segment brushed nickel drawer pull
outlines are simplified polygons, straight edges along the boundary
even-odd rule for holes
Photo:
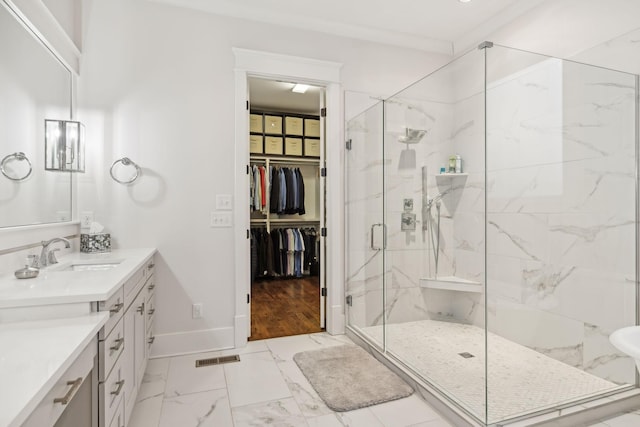
[[[124,305],[124,303],[118,303],[114,305],[109,309],[110,313],[114,314],[120,312]]]
[[[148,344],[153,344],[153,343],[155,340],[155,336],[153,336],[148,339]]]
[[[119,395],[122,389],[125,382],[125,380],[121,380],[114,383],[118,385],[117,389],[115,391],[111,391],[111,394],[116,396]]]
[[[145,305],[143,302],[137,309],[136,311],[142,315],[144,313],[145,309]]]
[[[109,348],[113,351],[118,351],[122,346],[124,342],[124,340],[123,338],[119,338],[113,341],[117,344]]]
[[[150,270],[151,269],[156,265],[154,263],[150,263],[152,264],[149,264],[147,268]]]
[[[82,384],[83,378],[79,376],[76,380],[72,381],[68,381],[67,384],[72,386],[68,391],[64,397],[60,398],[54,398],[54,403],[60,403],[64,405],[68,404],[75,392],[80,386]]]
[[[154,289],[156,285],[153,283],[148,286],[148,290],[150,290],[150,291]]]
[[[149,316],[153,315],[155,311],[155,308],[153,308],[149,310],[148,313]]]

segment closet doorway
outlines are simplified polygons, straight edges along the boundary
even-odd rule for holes
[[[250,233],[251,243],[250,330],[249,341],[324,331],[325,326],[325,301],[324,264],[325,252],[323,235],[325,211],[324,158],[324,88],[310,85],[294,91],[295,82],[250,77],[248,81],[249,97],[249,152],[250,198],[249,208],[251,229]]]

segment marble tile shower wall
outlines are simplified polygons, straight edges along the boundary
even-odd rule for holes
[[[557,60],[547,60],[520,73],[489,84],[487,94],[487,266],[488,323],[490,331],[616,383],[632,383],[635,375],[632,361],[615,351],[608,341],[608,335],[617,328],[633,324],[635,317],[635,212],[634,79],[629,75]]]

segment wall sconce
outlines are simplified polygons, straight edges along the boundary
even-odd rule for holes
[[[84,124],[74,121],[52,120],[45,120],[45,170],[57,171],[80,172],[84,173],[85,169]]]

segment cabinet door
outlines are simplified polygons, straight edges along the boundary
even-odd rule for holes
[[[135,349],[135,321],[137,316],[139,316],[136,312],[134,303],[127,310],[124,315],[124,333],[125,343],[123,352],[121,356],[123,369],[126,380],[124,388],[124,398],[125,424],[127,424],[133,409],[137,392],[135,381],[135,359],[134,355]]]
[[[136,386],[140,385],[142,381],[146,364],[146,297],[147,294],[145,286],[138,295],[130,308],[135,311],[134,332],[134,350],[135,372],[135,382]]]

